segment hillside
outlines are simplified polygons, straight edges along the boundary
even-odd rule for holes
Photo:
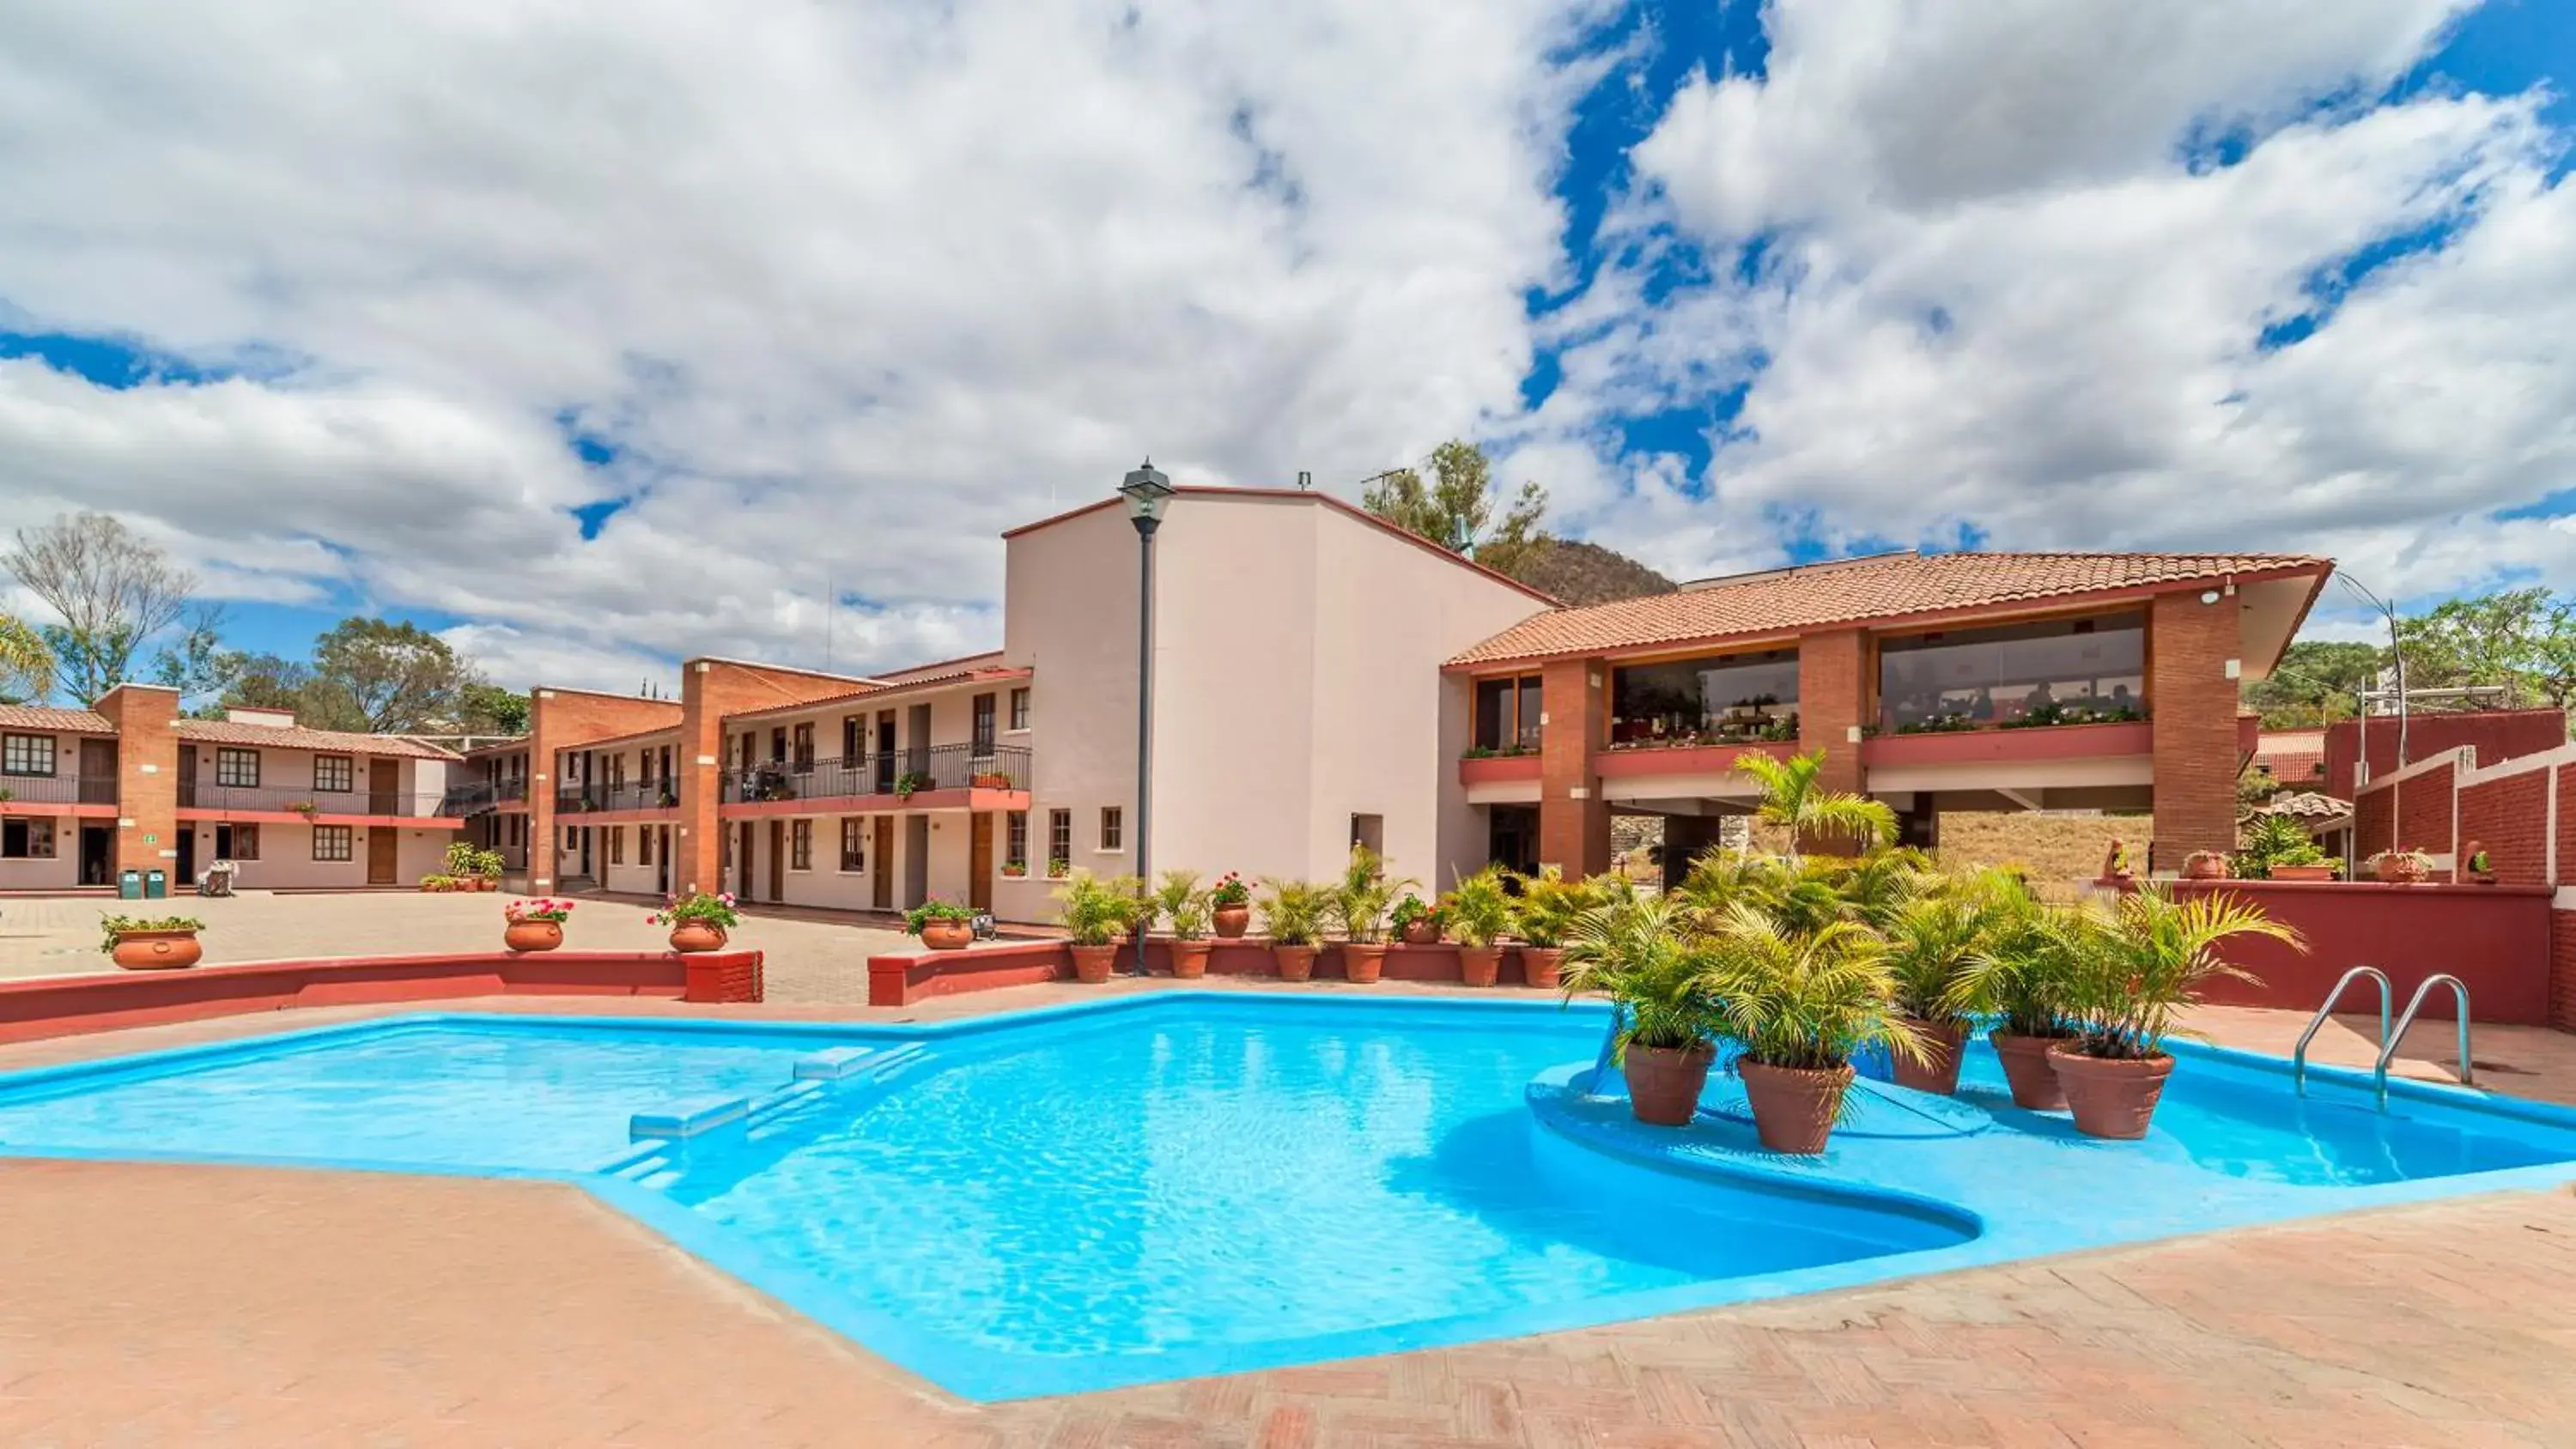
[[[1527,561],[1511,572],[1520,580],[1571,605],[1584,605],[1676,591],[1677,584],[1654,570],[1615,551],[1588,542],[1552,538],[1533,551]]]

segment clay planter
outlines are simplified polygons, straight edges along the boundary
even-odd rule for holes
[[[505,926],[504,941],[506,949],[520,953],[544,952],[559,948],[564,942],[562,922],[531,920],[510,923]]]
[[[926,949],[933,951],[963,950],[973,942],[973,931],[971,922],[951,919],[932,919],[924,922],[921,937]]]
[[[477,889],[483,892],[492,892],[498,890],[500,883],[497,877],[478,877],[479,882]]]
[[[1106,983],[1110,978],[1120,946],[1114,944],[1093,946],[1076,944],[1069,947],[1075,968],[1075,978],[1079,983],[1095,985]]]
[[[2181,872],[2181,878],[2191,880],[2215,880],[2228,878],[2229,866],[2224,856],[2214,852],[2196,852],[2187,858]]]
[[[1540,947],[1524,945],[1519,951],[1527,986],[1540,989],[1557,989],[1560,984],[1562,948]]]
[[[1214,908],[1212,915],[1213,930],[1217,938],[1230,940],[1243,938],[1247,933],[1251,922],[1252,910],[1248,903],[1231,905],[1221,905]]]
[[[1418,946],[1437,944],[1440,940],[1440,929],[1436,921],[1415,921],[1409,923],[1402,929],[1401,938],[1404,944]]]
[[[1343,944],[1342,955],[1348,980],[1354,984],[1374,984],[1380,981],[1387,947],[1383,942],[1353,942]]]
[[[1292,982],[1306,982],[1311,980],[1317,948],[1311,945],[1292,945],[1278,944],[1273,949],[1280,980]]]
[[[2375,863],[2374,872],[2379,882],[2394,884],[2416,884],[2426,880],[2428,872],[2419,859],[2409,856],[2383,856]]]
[[[1463,983],[1470,987],[1493,987],[1499,979],[1501,948],[1493,946],[1477,947],[1461,945],[1458,950]]]
[[[1790,1154],[1815,1155],[1825,1150],[1842,1099],[1855,1074],[1849,1065],[1833,1070],[1791,1069],[1740,1061],[1737,1066],[1762,1146],[1769,1151]]]
[[[1950,1095],[1956,1092],[1967,1028],[1963,1022],[1953,1022],[1944,1027],[1909,1018],[1909,1022],[1922,1034],[1928,1061],[1919,1064],[1891,1052],[1894,1079],[1897,1085],[1942,1095]]]
[[[1686,1127],[1694,1116],[1715,1054],[1712,1047],[1702,1044],[1686,1049],[1629,1046],[1620,1066],[1628,1084],[1632,1114],[1637,1121],[1655,1126]]]
[[[676,953],[687,954],[710,952],[722,949],[726,945],[728,937],[724,929],[702,921],[683,921],[673,925],[669,937],[670,949]]]
[[[2270,868],[2270,879],[2280,882],[2329,882],[2335,880],[2335,867],[2328,865],[2276,865]]]
[[[2057,1074],[2049,1061],[2049,1050],[2065,1039],[2059,1038],[2019,1036],[1996,1031],[1989,1038],[1999,1058],[2010,1087],[2011,1098],[2016,1106],[2031,1110],[2058,1110],[2067,1105]]]
[[[972,776],[970,780],[971,787],[976,789],[1007,790],[1013,788],[1011,777],[1005,773],[985,773]]]
[[[202,958],[202,947],[194,931],[185,930],[121,932],[117,938],[111,956],[116,965],[126,970],[175,970],[194,966]]]
[[[2051,1051],[2049,1059],[2060,1082],[2077,1130],[2085,1135],[2114,1140],[2133,1140],[2145,1137],[2174,1060],[2168,1055],[2132,1060],[2089,1057],[2062,1043]]]
[[[1201,979],[1205,976],[1212,944],[1205,940],[1173,940],[1169,947],[1173,974],[1176,979],[1191,980]]]

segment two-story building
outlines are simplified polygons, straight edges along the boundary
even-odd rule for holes
[[[0,706],[0,890],[50,890],[110,884],[116,867],[118,745],[114,722],[96,711]]]

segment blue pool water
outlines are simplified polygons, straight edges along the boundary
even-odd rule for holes
[[[1593,1063],[1604,1015],[1538,1003],[1178,993],[938,1027],[780,1027],[437,1016],[0,1077],[0,1153],[184,1157],[566,1176],[722,1267],[958,1393],[985,1399],[1060,1392],[1493,1337],[2430,1195],[2576,1178],[2576,1114],[2404,1085],[2383,1116],[2348,1074],[2326,1072],[2303,1102],[2276,1063],[2204,1050],[2184,1057],[2147,1141],[2112,1145],[2078,1137],[2062,1116],[2012,1109],[1991,1052],[1973,1052],[1957,1100],[1864,1081],[1827,1155],[1797,1160],[1759,1153],[1732,1078],[1714,1078],[1700,1122],[1680,1132],[1638,1127]],[[637,1113],[739,1119],[684,1141],[629,1138]]]

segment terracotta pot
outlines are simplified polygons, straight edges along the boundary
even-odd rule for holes
[[[1957,1088],[1963,1046],[1967,1032],[1966,1023],[1954,1021],[1944,1026],[1909,1018],[1909,1023],[1921,1033],[1925,1042],[1927,1062],[1918,1064],[1891,1052],[1894,1081],[1901,1086],[1943,1095],[1954,1094]]]
[[[2418,858],[2393,856],[2380,857],[2373,867],[2376,877],[2381,883],[2402,884],[2422,883],[2429,873]]]
[[[1560,984],[1563,949],[1554,947],[1539,947],[1525,945],[1518,949],[1527,985],[1540,989],[1557,989]]]
[[[478,890],[486,892],[498,891],[500,883],[497,877],[479,877],[479,883]]]
[[[1341,947],[1346,976],[1353,984],[1375,984],[1381,980],[1387,946],[1382,942],[1347,942]]]
[[[2275,881],[2288,882],[2327,882],[2335,879],[2335,868],[2331,865],[2276,865],[2270,868],[2270,878]]]
[[[563,931],[561,922],[532,920],[507,923],[505,927],[504,942],[506,948],[512,952],[529,953],[548,951],[559,948],[563,943]]]
[[[1465,985],[1472,987],[1493,987],[1499,979],[1501,948],[1493,946],[1477,947],[1461,945],[1458,949],[1462,980]]]
[[[1205,940],[1175,940],[1169,943],[1173,974],[1176,979],[1195,980],[1205,976],[1212,943]]]
[[[1007,773],[988,773],[974,775],[969,782],[973,788],[980,789],[1007,790],[1012,788],[1012,779]]]
[[[184,930],[121,932],[111,954],[116,965],[126,970],[175,970],[194,966],[202,958],[202,946],[194,931]]]
[[[1630,1046],[1624,1054],[1621,1068],[1628,1084],[1632,1113],[1636,1120],[1653,1126],[1686,1127],[1694,1116],[1715,1054],[1712,1047],[1703,1044],[1686,1049]]]
[[[921,938],[926,948],[932,951],[948,951],[964,949],[973,942],[973,928],[969,921],[949,919],[935,919],[924,922]]]
[[[670,948],[675,952],[685,954],[709,952],[722,949],[727,944],[728,934],[723,928],[701,921],[683,921],[673,925],[669,937]]]
[[[1215,936],[1221,939],[1239,939],[1247,935],[1253,911],[1248,903],[1216,906],[1211,914]]]
[[[2225,857],[2212,852],[2196,852],[2187,858],[2181,871],[2181,878],[2195,880],[2228,879],[2228,863]]]
[[[1740,1061],[1738,1065],[1761,1144],[1771,1152],[1812,1155],[1824,1152],[1842,1099],[1855,1074],[1849,1065],[1833,1070],[1791,1069]]]
[[[1401,938],[1404,944],[1417,946],[1437,944],[1440,940],[1440,929],[1436,921],[1415,921],[1409,923],[1402,929]]]
[[[1076,980],[1083,984],[1097,985],[1106,983],[1111,977],[1117,955],[1122,948],[1115,944],[1093,946],[1076,944],[1069,947],[1073,959]]]
[[[1290,945],[1280,944],[1273,947],[1278,974],[1281,980],[1292,982],[1306,982],[1311,980],[1317,948],[1311,945]]]
[[[2067,1102],[2048,1056],[2050,1049],[2065,1039],[2014,1035],[1997,1030],[1989,1038],[1999,1058],[2010,1087],[2012,1101],[2017,1106],[2032,1110],[2055,1110],[2064,1108]]]
[[[2135,1140],[2146,1136],[2157,1104],[2174,1064],[2170,1055],[2131,1060],[2087,1057],[2063,1042],[2051,1050],[2049,1060],[2059,1080],[2078,1131],[2088,1136],[2116,1140]]]

